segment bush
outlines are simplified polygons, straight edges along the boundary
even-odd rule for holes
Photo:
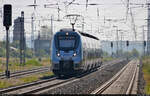
[[[0,48],[0,57],[5,57],[6,55],[6,50],[4,48]]]
[[[131,53],[132,53],[132,56],[135,57],[139,57],[139,52],[134,48]]]
[[[110,57],[106,57],[102,59],[103,62],[110,61],[114,59],[115,58]]]
[[[26,58],[32,58],[33,51],[32,50],[27,48],[26,51]]]
[[[32,60],[28,60],[26,63],[26,65],[30,65],[37,66],[42,66],[42,65],[39,61],[35,59],[30,59]]]

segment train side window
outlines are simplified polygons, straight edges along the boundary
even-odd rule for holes
[[[84,38],[85,50],[87,47],[86,42],[86,38],[84,36]]]
[[[91,47],[91,40],[89,40],[87,39],[88,48],[90,49]]]
[[[88,47],[88,41],[86,36],[85,38],[86,46],[86,50]]]
[[[86,47],[85,40],[86,39],[82,38],[82,42],[84,50]]]

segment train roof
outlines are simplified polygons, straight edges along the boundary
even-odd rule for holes
[[[100,39],[90,34],[82,32],[78,32],[83,36],[84,36],[98,40]]]
[[[64,29],[60,29],[60,32],[66,31],[71,32],[74,30],[71,28],[62,28]]]
[[[78,33],[82,35],[83,36],[91,38],[98,40],[100,39],[90,34],[82,32],[77,30],[73,30],[72,28],[63,28],[65,29],[60,29],[60,32],[64,32],[62,31],[67,32],[65,31],[69,32],[73,32],[73,31]]]

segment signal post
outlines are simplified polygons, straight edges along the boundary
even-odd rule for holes
[[[4,6],[4,10],[3,19],[4,17],[3,22],[3,26],[7,27],[6,28],[6,69],[5,74],[7,78],[10,78],[10,72],[8,68],[9,62],[9,28],[12,24],[12,6],[9,4],[5,4]]]

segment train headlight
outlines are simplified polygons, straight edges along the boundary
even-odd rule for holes
[[[73,56],[76,56],[78,54],[74,53]]]
[[[60,57],[60,53],[57,53],[57,56]]]

